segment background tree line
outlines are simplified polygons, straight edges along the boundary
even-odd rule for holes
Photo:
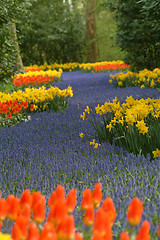
[[[23,70],[23,65],[38,64],[38,65],[46,63],[50,64],[56,62],[60,63],[71,62],[92,62],[108,60],[107,61],[121,59],[130,64],[133,69],[137,70],[145,68],[151,69],[160,66],[160,2],[155,0],[128,0],[71,0],[0,0],[0,45],[1,49],[0,56],[0,70],[1,68],[0,81],[9,78],[15,73]]]

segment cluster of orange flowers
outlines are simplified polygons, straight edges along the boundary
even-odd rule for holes
[[[27,67],[29,68],[25,69],[25,72],[30,72],[31,71],[32,72],[41,71],[41,68],[40,67],[34,68],[30,67],[32,68]]]
[[[92,72],[103,72],[115,70],[117,71],[122,69],[125,70],[123,69],[128,69],[129,67],[129,65],[127,64],[107,64],[103,65],[104,64],[100,65],[94,66]]]
[[[5,199],[0,197],[0,213],[1,227],[2,227],[4,218],[8,218],[14,222],[11,232],[11,236],[8,234],[6,239],[21,240],[62,240],[66,239],[69,240],[73,239],[78,240],[83,240],[83,236],[80,232],[76,232],[73,212],[76,206],[76,189],[71,189],[66,198],[65,195],[65,189],[60,185],[58,185],[55,191],[53,191],[48,201],[48,206],[50,209],[47,220],[45,220],[45,209],[46,201],[45,197],[38,191],[31,194],[29,189],[26,189],[22,194],[20,198],[10,195]],[[96,183],[92,192],[89,188],[84,190],[81,205],[81,210],[83,210],[83,223],[86,225],[91,227],[92,231],[91,240],[112,240],[112,226],[114,223],[116,216],[116,210],[111,198],[107,197],[102,203],[101,208],[100,206],[102,199],[101,183]],[[134,198],[129,205],[127,213],[127,218],[129,223],[134,226],[139,224],[140,222],[143,211],[143,203],[138,198]],[[150,225],[148,221],[144,221],[141,226],[135,240],[150,240],[150,232],[149,234]],[[120,236],[120,240],[129,240],[130,238],[128,232],[122,232]],[[156,235],[160,236],[160,223],[159,228]],[[0,233],[5,237],[5,234]],[[44,221],[45,223],[41,226]]]
[[[13,84],[17,86],[18,87],[22,87],[20,86],[24,84],[26,87],[28,84],[32,84],[33,86],[37,84],[39,85],[42,84],[49,84],[47,83],[52,82],[54,81],[54,77],[49,77],[48,75],[44,76],[41,75],[25,76],[22,75],[18,77],[15,76],[13,80]]]
[[[28,103],[27,101],[23,102],[23,100],[20,104],[16,99],[15,101],[9,100],[11,101],[6,100],[8,101],[1,103],[0,101],[0,114],[7,115],[8,113],[8,118],[11,119],[12,117],[12,115],[14,115],[20,112],[21,110],[29,108],[28,107]],[[33,111],[34,109],[34,108],[33,104],[30,104],[30,111]]]

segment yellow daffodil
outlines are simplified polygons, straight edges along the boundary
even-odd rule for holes
[[[79,135],[81,138],[82,139],[83,139],[85,135],[81,132]]]
[[[147,133],[148,131],[148,127],[146,127],[146,125],[144,121],[145,120],[140,120],[142,121],[137,121],[136,127],[138,128],[139,132],[143,134],[143,135]]]
[[[85,115],[85,112],[82,112],[84,113],[80,115],[80,119],[81,117],[84,121],[86,117]]]
[[[90,114],[90,110],[91,111],[88,105],[85,110],[85,113],[86,111],[89,115]]]
[[[91,143],[90,141],[90,145],[93,145],[94,148],[98,148],[98,146],[102,145],[97,143],[96,144],[95,139],[93,139]]]
[[[0,240],[13,240],[13,238],[8,234],[4,234],[0,232]]]
[[[160,151],[157,147],[156,150],[152,152],[154,156],[154,158],[158,158],[160,155]]]

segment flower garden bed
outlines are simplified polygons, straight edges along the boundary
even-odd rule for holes
[[[84,232],[84,239],[90,239],[92,233],[80,220],[80,209],[82,194],[86,188],[94,189],[94,185],[100,181],[102,185],[103,198],[110,197],[113,201],[117,214],[112,229],[113,240],[120,239],[120,233],[126,231],[130,232],[131,228],[127,220],[127,210],[131,200],[137,197],[143,202],[143,214],[138,227],[134,227],[136,235],[142,223],[146,220],[150,222],[150,232],[147,237],[151,236],[151,239],[157,239],[157,233],[160,213],[159,209],[160,195],[160,166],[159,157],[150,162],[150,156],[137,155],[130,153],[117,146],[114,141],[111,145],[108,141],[102,143],[96,149],[91,142],[99,143],[97,133],[89,121],[83,122],[80,117],[86,107],[93,109],[99,104],[100,107],[106,102],[111,102],[116,96],[122,105],[128,96],[132,95],[133,99],[159,98],[159,90],[151,88],[130,87],[122,88],[115,88],[109,83],[110,73],[101,73],[97,74],[89,73],[83,73],[79,72],[63,72],[61,77],[65,80],[54,84],[56,88],[65,89],[70,85],[73,89],[74,97],[70,99],[68,106],[63,112],[59,111],[56,112],[52,111],[35,112],[32,117],[32,121],[22,122],[11,128],[7,127],[0,129],[0,188],[2,192],[2,199],[12,194],[19,198],[25,189],[29,189],[32,194],[35,191],[40,191],[42,195],[45,195],[47,202],[52,192],[60,184],[65,187],[67,195],[72,188],[77,190],[77,206],[74,211],[75,226],[77,226],[76,231]],[[145,222],[144,228],[148,233],[149,224]],[[82,132],[84,135],[83,139],[78,135]],[[47,206],[46,211],[46,217],[49,211]],[[8,227],[8,221],[5,226]],[[87,236],[88,232],[91,235]]]
[[[65,89],[61,90],[57,87],[52,86],[51,83],[59,82],[62,80],[61,76],[62,70],[56,71],[57,70],[51,71],[52,70],[46,71],[42,71],[39,69],[28,69],[25,74],[20,73],[13,77],[13,85],[11,89],[10,93],[0,92],[0,127],[6,126],[11,126],[19,122],[31,120],[31,116],[27,114],[38,112],[54,110],[55,111],[66,108],[68,104],[69,97],[73,97],[73,92],[71,87],[69,86]]]
[[[150,87],[153,88],[160,88],[160,69],[157,68],[152,71],[150,71],[146,69],[143,70],[138,72],[139,73],[128,71],[125,73],[123,73],[123,72],[112,75],[112,74],[110,75],[111,79],[109,80],[111,84],[112,82],[115,88],[116,87],[118,86],[121,87],[134,86],[138,86],[142,88]]]
[[[56,63],[49,65],[45,64],[40,66],[34,65],[26,67],[26,69],[30,69],[47,70],[57,70],[61,69],[64,71],[75,71],[79,70],[83,72],[103,72],[120,71],[125,70],[129,68],[129,65],[125,64],[123,61],[119,60],[115,61],[108,61],[92,63],[76,63],[78,62],[70,63],[60,64]]]

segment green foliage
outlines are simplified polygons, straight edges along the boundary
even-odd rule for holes
[[[0,91],[2,92],[9,93],[13,91],[14,89],[14,87],[12,81],[8,81],[6,82],[0,81]]]
[[[1,23],[0,26],[0,49],[1,47],[0,56],[0,82],[5,81],[6,81],[11,78],[12,75],[14,71],[15,57],[15,46],[12,38],[11,37],[9,24],[5,23]]]
[[[27,11],[26,8],[30,3],[30,1],[28,0],[4,0],[6,1],[0,0],[0,49],[1,47],[0,56],[0,82],[9,80],[14,73],[15,69],[16,59],[15,52],[16,52],[14,39],[13,38],[13,33],[11,29],[10,24],[13,20],[14,18],[15,22],[18,16],[26,14]]]
[[[7,23],[11,21],[13,20],[11,19],[17,19],[18,16],[22,15],[27,14],[27,8],[32,4],[30,3],[37,0],[5,0],[0,0],[0,24],[3,23]]]
[[[68,3],[64,3],[60,1],[37,0],[30,8],[30,17],[24,16],[20,17],[20,24],[17,24],[17,28],[19,31],[18,35],[21,43],[22,56],[24,65],[36,64],[40,65],[46,63],[50,64],[54,62],[64,63],[67,62],[81,62],[84,60],[85,52],[85,33],[83,21],[83,18],[80,11],[75,8],[73,9]]]
[[[159,39],[160,33],[160,26],[158,21],[160,14],[160,2],[153,0],[149,1],[145,0],[134,0],[130,1],[122,0],[117,0],[108,2],[111,4],[112,9],[116,10],[117,33],[117,42],[122,49],[122,50],[126,52],[126,62],[129,63],[133,70],[140,70],[146,68],[151,70],[157,67],[160,67],[160,43]]]

